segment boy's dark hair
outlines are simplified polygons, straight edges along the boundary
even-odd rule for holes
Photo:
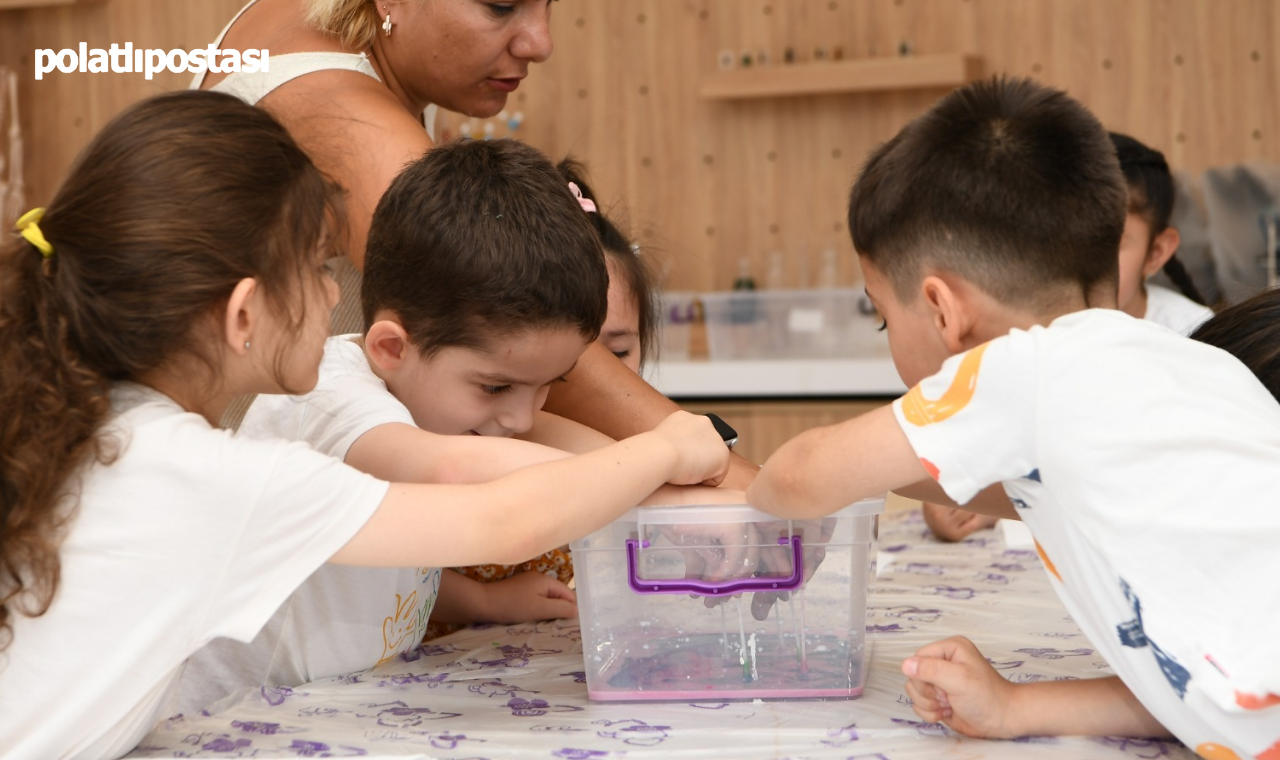
[[[558,171],[542,153],[522,143],[507,139],[463,140],[440,145],[406,167],[390,186],[374,211],[365,255],[362,306],[367,325],[381,309],[396,313],[413,344],[425,358],[450,346],[484,349],[494,335],[555,326],[575,328],[588,342],[595,339],[606,316],[608,276],[598,236]]]
[[[1127,212],[1139,215],[1147,222],[1150,232],[1148,247],[1154,238],[1168,228],[1176,196],[1176,190],[1172,174],[1162,153],[1147,146],[1133,137],[1112,131],[1109,135],[1114,146],[1128,189]],[[1174,254],[1161,269],[1185,296],[1203,305],[1205,301],[1188,272]]]
[[[633,294],[637,303],[640,360],[642,365],[652,359],[657,345],[657,309],[653,284],[653,275],[638,251],[627,237],[603,211],[596,195],[585,180],[585,168],[572,158],[565,158],[556,166],[566,182],[574,182],[579,188],[584,198],[595,202],[598,211],[586,215],[599,236],[605,252],[616,271],[623,278],[629,292]]]
[[[1280,289],[1273,288],[1263,291],[1240,303],[1225,309],[1208,320],[1191,334],[1192,339],[1220,348],[1234,355],[1252,371],[1276,399],[1280,402]]]
[[[1090,303],[1102,287],[1114,292],[1118,276],[1118,250],[1125,219],[1125,188],[1113,149],[1102,126],[1086,108],[1065,94],[1025,79],[1000,77],[977,82],[950,93],[871,154],[850,195],[849,225],[856,252],[885,274],[899,298],[910,303],[926,265],[962,276],[1001,302],[1021,306],[1043,306],[1048,291],[1076,288]]]

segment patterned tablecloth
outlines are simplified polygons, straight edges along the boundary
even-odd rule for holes
[[[1177,742],[1102,738],[1032,738],[1010,742],[975,741],[916,719],[904,691],[899,662],[922,644],[960,632],[972,638],[1005,676],[1016,682],[1100,676],[1109,670],[1054,596],[1034,549],[1008,546],[1000,530],[981,531],[962,544],[946,545],[932,539],[917,510],[883,516],[880,529],[880,567],[869,601],[872,654],[866,693],[857,700],[671,703],[592,703],[587,700],[578,624],[572,620],[506,627],[474,627],[435,641],[414,658],[367,672],[323,680],[292,689],[261,690],[231,698],[208,715],[171,718],[157,726],[129,757],[425,757],[455,760],[514,758],[675,758],[909,760],[920,758],[1009,759],[1195,758]]]

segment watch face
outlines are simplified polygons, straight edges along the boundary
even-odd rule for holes
[[[738,434],[735,430],[716,414],[712,413],[705,414],[711,421],[717,432],[721,435],[722,439],[731,450],[737,442],[738,438]]]

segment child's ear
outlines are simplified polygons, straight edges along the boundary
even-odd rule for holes
[[[257,326],[260,302],[257,296],[257,281],[253,278],[244,278],[237,283],[226,305],[223,317],[224,340],[235,355],[243,355],[249,351],[254,331]]]
[[[926,307],[929,310],[936,332],[950,354],[959,353],[967,348],[965,341],[973,326],[973,321],[969,306],[962,293],[945,278],[938,275],[927,275],[921,283],[921,296]]]
[[[364,342],[367,356],[379,369],[392,373],[401,366],[407,358],[409,352],[413,350],[404,327],[397,321],[386,319],[375,322],[366,333]]]
[[[1143,277],[1150,277],[1163,268],[1176,252],[1180,243],[1180,234],[1176,228],[1168,227],[1153,239],[1143,266]]]

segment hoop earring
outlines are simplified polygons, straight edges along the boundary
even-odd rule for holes
[[[392,32],[393,23],[391,18],[391,14],[387,11],[381,27],[384,33],[384,36],[389,37]]]

